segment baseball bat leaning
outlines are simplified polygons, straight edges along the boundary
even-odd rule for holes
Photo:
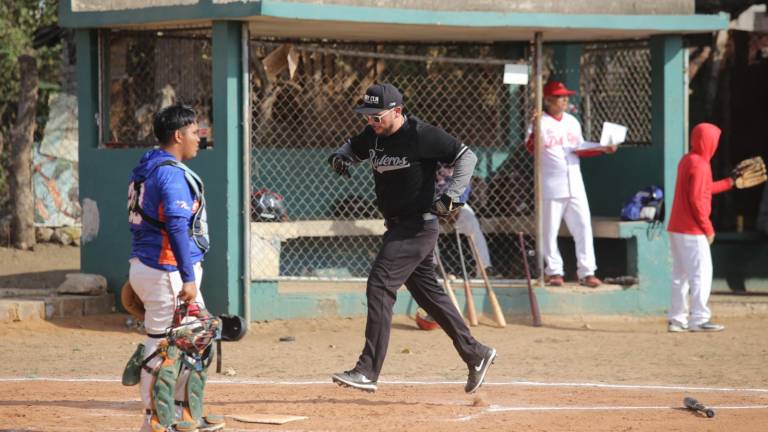
[[[478,268],[483,278],[489,300],[493,310],[495,320],[499,327],[504,328],[507,324],[502,311],[483,264],[480,259],[478,248],[473,235],[469,234],[467,236],[469,240],[469,244]]]
[[[478,326],[478,321],[474,301],[464,259],[463,254],[460,235],[458,231],[455,231],[459,255],[463,274],[464,284],[464,288],[467,304],[467,316],[471,327],[472,326]]]
[[[451,301],[456,308],[459,313],[459,315],[463,317],[461,309],[459,305],[451,284],[444,267],[441,259],[437,245],[436,245],[434,253],[438,266],[441,276],[443,279],[444,289],[448,295]]]
[[[530,271],[527,256],[527,252],[525,248],[524,237],[522,232],[518,232],[518,236],[520,249],[526,275],[527,284],[530,307],[532,316],[533,326],[538,327],[542,326],[541,318],[537,298],[532,286]]]
[[[715,411],[712,409],[702,404],[696,399],[692,397],[684,397],[684,406],[689,409],[705,414],[709,418],[715,417]]]

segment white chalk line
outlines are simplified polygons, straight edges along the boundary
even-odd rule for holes
[[[681,410],[686,408],[679,406],[506,406],[492,405],[480,413],[463,416],[459,416],[455,421],[467,421],[475,419],[485,414],[501,413],[506,412],[541,412],[564,411],[622,411],[645,410],[655,411],[668,410]],[[768,405],[749,405],[727,406],[714,406],[707,406],[714,410],[735,410],[758,409],[768,409]]]
[[[490,412],[529,411],[570,411],[574,410],[579,411],[617,410],[679,410],[684,408],[680,406],[512,406],[508,407],[493,405],[485,411]],[[768,405],[749,405],[727,406],[716,406],[712,405],[707,407],[713,409],[737,410],[740,409],[768,409]]]
[[[574,387],[618,389],[681,391],[737,392],[768,393],[768,389],[756,388],[716,387],[669,385],[616,384],[580,382],[582,383],[563,382],[508,381],[507,381],[503,382],[485,382],[483,386],[560,387]],[[209,379],[208,383],[224,385],[282,385],[289,386],[326,385],[331,384],[330,378],[326,380],[276,380],[226,379]],[[111,378],[85,377],[79,378],[44,377],[0,377],[0,382],[28,382],[39,381],[62,382],[97,382],[108,383],[121,382],[121,379]],[[465,384],[465,381],[429,381],[407,380],[381,380],[378,384],[426,386],[450,385]]]

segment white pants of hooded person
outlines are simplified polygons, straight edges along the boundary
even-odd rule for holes
[[[163,334],[172,323],[173,315],[183,283],[179,271],[170,272],[156,269],[145,265],[136,258],[130,260],[129,280],[135,292],[144,304],[145,312],[144,326],[147,334]],[[145,409],[151,408],[151,400],[150,391],[154,377],[142,368],[139,386],[140,395]],[[194,265],[195,280],[197,287],[197,296],[195,301],[204,307],[204,303],[200,288],[200,283],[202,276],[202,267],[199,262]],[[184,394],[188,371],[180,375],[177,382],[174,396],[176,400],[185,400]],[[145,358],[153,353],[162,339],[147,337],[144,342]],[[153,370],[162,360],[158,355],[146,365]],[[145,422],[142,431],[148,430],[149,425]]]
[[[709,321],[711,317],[711,313],[707,305],[711,290],[713,271],[710,248],[708,241],[705,235],[669,233],[672,258],[672,274],[671,307],[668,312],[668,319],[677,321],[682,324],[699,325]],[[690,291],[690,320],[687,297]]]
[[[460,233],[468,236],[471,235],[474,239],[479,257],[479,261],[478,265],[482,265],[484,270],[491,266],[491,262],[487,243],[475,213],[470,206],[465,205],[460,208],[458,217],[454,225],[456,230]]]
[[[597,268],[594,251],[590,211],[586,195],[582,196],[554,199],[543,199],[542,219],[544,241],[543,242],[543,252],[545,263],[545,274],[549,276],[556,275],[564,275],[563,260],[559,251],[557,241],[561,221],[565,221],[567,227],[573,238],[575,243],[577,266],[577,274],[580,279],[594,274]]]

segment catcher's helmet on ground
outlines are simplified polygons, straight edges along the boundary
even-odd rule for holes
[[[243,318],[237,315],[225,314],[218,317],[221,322],[221,340],[226,341],[238,341],[246,334],[248,327],[247,321]]]
[[[423,330],[434,330],[440,327],[438,323],[422,309],[418,308],[416,312],[416,317],[415,319],[418,327]]]
[[[252,220],[256,221],[271,222],[280,222],[288,219],[288,215],[286,210],[283,196],[266,188],[262,188],[253,192],[251,196],[251,210]]]

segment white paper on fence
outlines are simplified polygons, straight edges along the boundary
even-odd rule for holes
[[[529,68],[527,64],[504,64],[503,83],[508,84],[524,85],[528,84],[528,68]]]
[[[604,122],[601,135],[600,144],[602,146],[606,146],[617,145],[621,144],[625,142],[628,129],[627,127],[619,124],[608,122]]]

